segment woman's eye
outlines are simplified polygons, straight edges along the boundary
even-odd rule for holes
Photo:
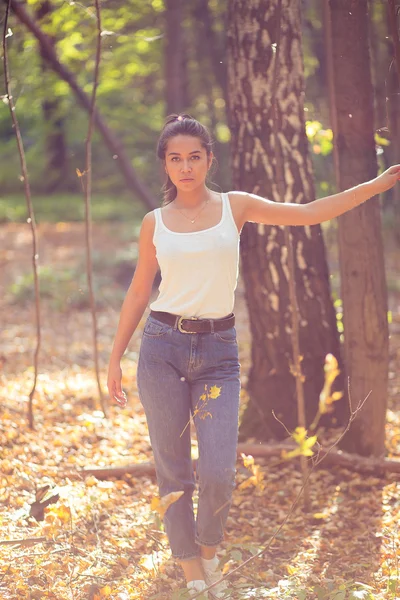
[[[172,162],[176,162],[180,160],[180,159],[181,158],[176,156],[171,159]],[[191,157],[191,159],[200,160],[201,157],[197,155],[195,155]]]

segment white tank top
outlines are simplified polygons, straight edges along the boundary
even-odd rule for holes
[[[159,288],[159,294],[156,300],[149,305],[152,310],[169,312],[187,317],[210,318],[221,318],[231,313],[234,305],[234,294],[237,284],[239,261],[239,246],[240,236],[232,213],[228,193],[222,193],[222,217],[218,224],[202,231],[185,233],[173,232],[164,225],[160,208],[155,209],[155,227],[153,239],[162,279]]]

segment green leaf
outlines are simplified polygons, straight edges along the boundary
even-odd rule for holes
[[[231,551],[231,556],[235,561],[240,562],[242,561],[242,552],[238,550],[235,550]]]

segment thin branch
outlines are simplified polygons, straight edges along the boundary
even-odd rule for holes
[[[8,540],[4,540],[0,541],[0,545],[19,545],[26,546],[38,543],[48,542],[53,543],[50,539],[49,541],[46,537],[40,536],[42,537],[32,538],[27,538]]]
[[[95,62],[93,87],[89,113],[89,118],[88,131],[86,141],[86,157],[85,180],[85,231],[86,253],[86,269],[90,302],[92,321],[92,329],[95,369],[97,383],[101,407],[105,416],[107,416],[107,410],[100,380],[99,363],[96,304],[93,286],[92,238],[91,200],[92,182],[92,141],[94,126],[94,116],[96,104],[96,96],[99,78],[99,71],[101,55],[101,39],[102,35],[101,24],[101,16],[99,0],[95,0],[97,34],[97,38]]]
[[[5,78],[6,100],[10,110],[20,161],[21,170],[27,206],[28,216],[27,220],[31,227],[32,239],[32,265],[34,280],[35,302],[36,328],[36,347],[34,355],[34,379],[32,388],[29,395],[28,412],[28,421],[30,429],[34,429],[33,404],[33,399],[36,389],[38,373],[38,365],[41,342],[40,292],[37,265],[39,256],[37,231],[34,212],[32,203],[28,172],[26,162],[25,154],[21,132],[16,114],[16,111],[11,90],[7,38],[13,34],[8,26],[8,22],[12,0],[8,0],[6,10],[4,24],[3,39],[4,74]]]

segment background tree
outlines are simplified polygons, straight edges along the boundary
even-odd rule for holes
[[[46,172],[47,173],[45,192],[51,193],[61,186],[68,168],[67,148],[65,132],[65,119],[59,96],[46,94],[42,100],[43,119],[44,123],[45,143],[47,157]],[[36,17],[40,26],[43,27],[49,22],[48,18],[51,14],[53,8],[50,0],[44,0],[37,8],[36,13]],[[50,69],[43,52],[43,48],[39,46],[39,51],[41,58],[42,81],[46,89],[49,83],[51,86],[51,81],[55,76]],[[55,51],[57,39],[55,35],[49,35],[48,38]]]
[[[228,58],[229,113],[232,137],[233,188],[256,193],[276,201],[308,202],[314,199],[312,172],[305,131],[304,110],[304,84],[299,6],[284,0],[281,19],[281,63],[278,68],[277,115],[279,126],[280,150],[274,147],[272,134],[273,126],[271,95],[277,27],[277,1],[231,0],[229,5]],[[272,408],[290,429],[297,425],[295,383],[291,371],[290,305],[288,291],[287,249],[283,244],[283,228],[246,223],[241,236],[242,273],[245,283],[252,338],[252,365],[248,380],[249,403],[242,420],[241,433],[263,439],[286,436],[285,431],[271,415]],[[308,419],[315,415],[319,394],[323,384],[323,366],[325,355],[330,352],[340,359],[339,343],[335,315],[330,296],[328,269],[320,227],[292,228],[291,232],[296,260],[296,288],[301,317],[300,343]],[[279,198],[276,180],[276,153],[282,150],[286,193],[284,198]]]
[[[166,96],[166,111],[167,115],[184,111],[188,105],[187,92],[187,54],[183,28],[182,26],[185,4],[183,0],[165,0],[165,74]]]
[[[369,399],[342,443],[345,448],[363,455],[380,455],[384,453],[385,426],[387,401],[388,355],[387,292],[386,288],[379,199],[375,198],[338,218],[341,287],[344,321],[344,351],[346,371],[350,381],[352,407],[369,394]],[[367,0],[329,0],[332,35],[332,85],[335,119],[334,128],[336,157],[339,189],[343,190],[375,177],[377,173],[377,163],[374,133],[373,93],[370,68]]]

